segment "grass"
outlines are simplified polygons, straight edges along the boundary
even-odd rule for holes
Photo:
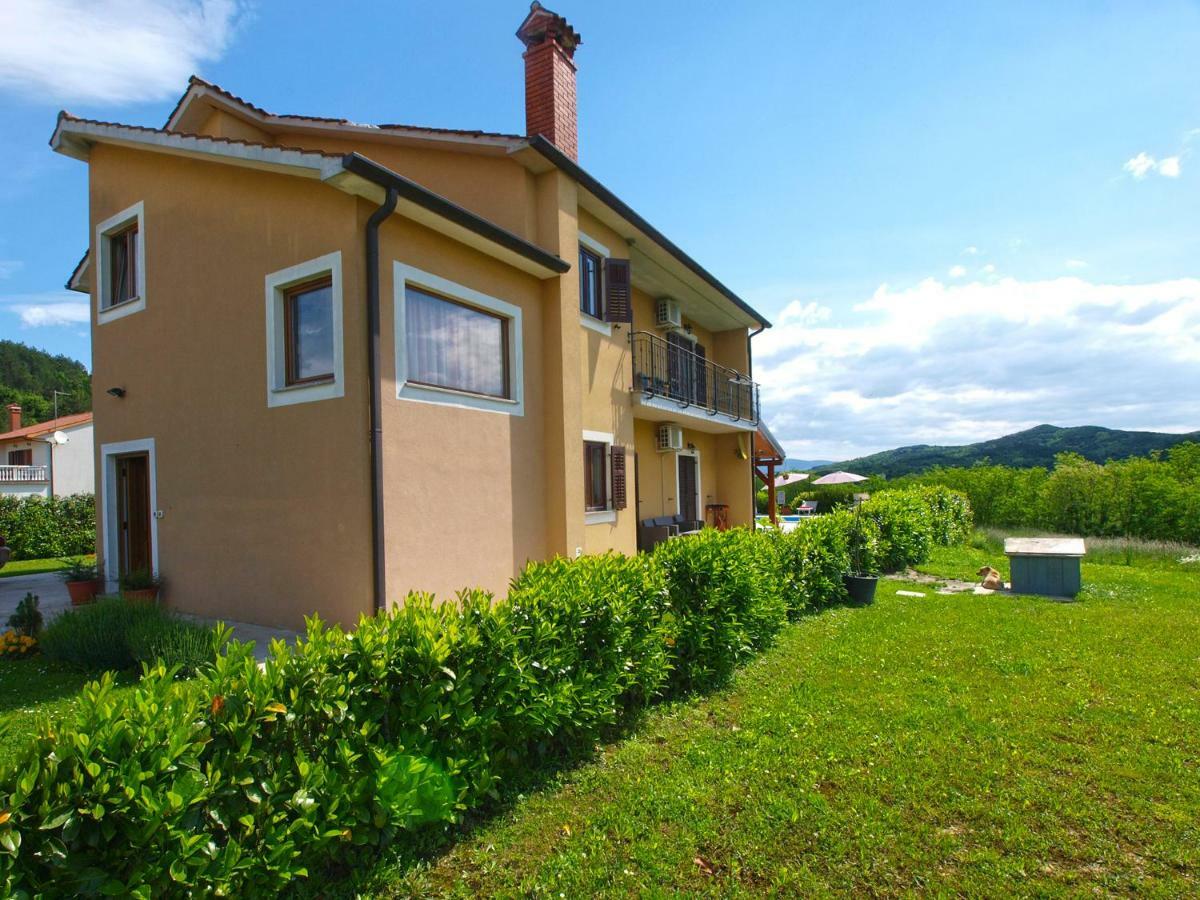
[[[15,759],[28,736],[33,732],[39,715],[45,715],[55,722],[71,715],[81,687],[97,675],[50,661],[40,655],[21,659],[0,659],[0,768],[5,767]],[[136,676],[129,674],[119,676],[119,681],[132,684]]]
[[[26,560],[10,561],[0,570],[0,578],[55,572],[65,569],[67,565],[63,560],[55,558]],[[83,558],[91,563],[95,563],[95,555],[90,555]]]
[[[631,738],[602,748],[594,759],[517,798],[490,818],[436,837],[424,858],[389,859],[345,888],[386,896],[554,895],[559,896],[817,894],[1053,895],[1138,892],[1166,898],[1200,890],[1200,568],[1154,556],[1126,565],[1085,561],[1082,602],[977,595],[898,597],[911,583],[883,582],[874,607],[832,609],[788,627],[770,652],[742,671],[726,692],[650,712]],[[985,563],[998,564],[993,537],[981,535],[973,546],[939,551],[924,569],[961,578]]]

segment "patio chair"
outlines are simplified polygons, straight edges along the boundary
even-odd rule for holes
[[[818,502],[814,500],[805,500],[800,503],[796,513],[801,516],[811,516],[815,514],[817,510]]]
[[[696,520],[686,520],[681,513],[671,517],[671,522],[676,526],[678,530],[675,536],[679,536],[696,533],[704,527],[705,522]]]
[[[662,516],[645,519],[639,522],[638,531],[638,547],[640,551],[647,552],[659,543],[677,535],[679,530],[672,517]]]

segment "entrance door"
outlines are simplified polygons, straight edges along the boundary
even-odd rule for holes
[[[150,570],[152,566],[150,516],[149,461],[147,453],[119,457],[116,461],[117,486],[118,562],[120,575],[139,570]]]
[[[688,455],[678,455],[678,476],[679,510],[685,522],[697,522],[699,518],[698,513],[697,484],[697,457]]]

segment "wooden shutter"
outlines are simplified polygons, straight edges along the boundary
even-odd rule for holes
[[[605,289],[604,320],[611,323],[632,324],[631,274],[630,260],[610,259],[605,260]]]
[[[617,510],[626,508],[627,504],[626,473],[626,455],[624,446],[613,445],[611,449],[611,475],[613,508]]]

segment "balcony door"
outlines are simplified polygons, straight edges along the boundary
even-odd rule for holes
[[[678,501],[679,513],[683,518],[685,522],[695,522],[699,520],[699,487],[698,456],[680,452],[677,457],[678,475]]]
[[[116,457],[117,488],[118,565],[120,576],[135,571],[152,569],[151,538],[151,514],[149,458],[145,453]]]

